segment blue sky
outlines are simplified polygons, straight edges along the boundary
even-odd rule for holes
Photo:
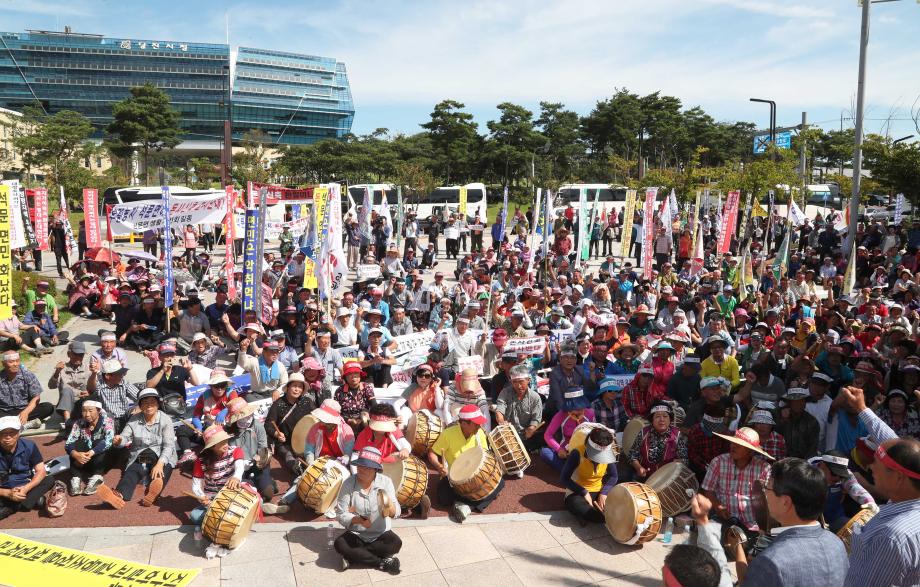
[[[805,110],[810,120],[828,128],[839,128],[841,114],[849,119],[855,106],[860,11],[855,0],[590,0],[561,2],[514,0],[339,2],[287,1],[240,2],[224,1],[5,0],[0,6],[0,28],[7,30],[72,28],[76,31],[116,37],[225,42],[225,15],[229,15],[231,44],[332,56],[347,63],[357,112],[353,131],[360,134],[383,126],[395,132],[416,133],[436,102],[447,97],[464,102],[485,131],[485,122],[496,115],[495,104],[508,100],[536,109],[540,100],[560,101],[583,115],[620,86],[642,94],[657,90],[679,97],[686,106],[700,105],[719,120],[750,120],[767,125],[767,106],[749,103],[750,96],[777,100],[779,125],[796,124]],[[920,91],[920,6],[912,0],[873,5],[867,98],[867,132],[888,132],[894,139],[916,132],[909,113]]]

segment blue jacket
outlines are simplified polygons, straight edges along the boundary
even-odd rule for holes
[[[33,311],[26,314],[23,320],[23,324],[38,326],[43,338],[51,338],[57,335],[58,332],[56,327],[53,322],[52,317],[46,313],[39,316]]]
[[[849,566],[848,557],[842,541],[829,531],[817,525],[790,528],[778,534],[767,548],[751,562],[746,572],[743,587],[836,587],[843,584]]]

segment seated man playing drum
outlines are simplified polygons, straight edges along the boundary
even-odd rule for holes
[[[673,461],[678,461],[688,466],[688,452],[687,437],[673,424],[672,409],[669,403],[659,400],[650,406],[650,413],[652,420],[652,425],[644,427],[633,443],[629,450],[628,457],[630,466],[634,469],[637,480],[644,480],[661,467]]]
[[[275,494],[274,484],[271,476],[270,463],[267,435],[263,425],[254,415],[256,408],[254,404],[248,402],[243,398],[238,397],[229,401],[226,430],[231,436],[232,445],[242,449],[246,465],[243,478],[257,488],[264,501],[269,502]]]
[[[466,500],[455,492],[448,477],[449,469],[461,454],[470,449],[477,447],[488,450],[489,438],[481,428],[487,420],[476,406],[468,405],[460,410],[457,423],[445,428],[428,453],[428,461],[441,475],[437,489],[438,501],[445,506],[452,506],[452,515],[460,524],[470,515],[473,509],[481,513],[497,498],[504,486],[504,478],[500,481],[495,489],[484,498],[476,501]]]
[[[541,449],[541,458],[556,470],[561,471],[566,461],[568,454],[567,446],[577,426],[586,421],[594,421],[594,411],[589,408],[590,404],[581,387],[570,387],[563,395],[563,410],[556,413],[550,421],[543,436],[547,446]]]
[[[488,433],[491,429],[489,417],[489,403],[479,379],[479,374],[475,369],[467,368],[457,375],[454,382],[447,391],[445,416],[449,419],[443,421],[445,426],[454,422],[460,410],[466,405],[476,405],[487,419],[484,429]]]
[[[719,455],[712,460],[701,486],[702,492],[713,504],[713,517],[722,523],[738,526],[752,540],[756,539],[760,529],[757,518],[759,512],[755,511],[755,497],[758,492],[757,485],[766,482],[770,474],[769,455],[761,448],[759,435],[751,428],[741,427],[732,436],[716,433],[714,434],[731,442],[729,453]]]
[[[569,451],[562,470],[561,479],[566,488],[565,497],[565,506],[583,525],[588,522],[597,523],[605,523],[604,509],[608,492],[616,485],[618,479],[616,466],[607,466],[615,463],[616,455],[613,449],[614,439],[612,432],[604,426],[597,426],[588,433],[569,445]]]
[[[401,550],[402,540],[392,530],[392,518],[400,516],[400,508],[392,480],[382,473],[382,458],[380,452],[372,447],[366,447],[359,452],[353,462],[357,472],[343,482],[336,505],[338,520],[347,531],[334,540],[334,548],[342,556],[341,571],[347,570],[352,564],[366,565],[394,575],[400,573],[400,561],[395,555]]]
[[[513,426],[523,441],[528,452],[537,450],[542,443],[542,436],[536,434],[536,430],[540,427],[543,410],[542,401],[538,393],[530,388],[531,380],[530,369],[525,365],[517,365],[510,370],[511,386],[506,388],[499,394],[495,412],[495,416],[499,425],[507,423]]]

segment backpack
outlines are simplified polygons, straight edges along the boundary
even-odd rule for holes
[[[61,481],[55,481],[54,485],[48,494],[46,502],[46,510],[49,516],[54,518],[62,516],[66,510],[68,502],[68,495],[66,485]]]

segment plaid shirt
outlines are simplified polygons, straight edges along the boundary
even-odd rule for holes
[[[0,410],[10,412],[21,412],[34,397],[41,396],[42,388],[35,375],[20,365],[19,371],[11,380],[7,379],[5,368],[0,374]]]
[[[129,407],[134,404],[139,393],[136,386],[123,380],[118,386],[112,387],[106,384],[104,380],[98,383],[94,395],[98,396],[103,408],[109,416],[116,420],[127,414]]]
[[[718,499],[727,509],[729,516],[737,518],[750,530],[755,531],[759,530],[753,511],[754,482],[758,480],[765,481],[770,477],[770,464],[756,453],[744,469],[738,469],[729,453],[716,456],[710,464],[702,485],[702,489],[714,493]]]
[[[786,445],[784,437],[776,431],[772,431],[766,439],[761,439],[761,448],[776,460],[784,459],[786,455]]]
[[[664,396],[665,391],[664,387],[657,388],[651,385],[648,390],[644,391],[638,388],[638,376],[623,389],[622,395],[622,399],[626,414],[630,418],[637,416],[647,417],[649,409],[654,401]]]
[[[595,416],[595,421],[617,432],[622,432],[626,425],[628,420],[620,398],[615,399],[612,407],[608,407],[602,398],[598,398],[593,402],[591,406]],[[628,447],[623,449],[628,450]]]

